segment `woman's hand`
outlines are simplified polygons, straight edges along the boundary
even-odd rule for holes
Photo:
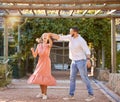
[[[41,39],[37,38],[36,37],[36,42],[40,43],[39,42],[39,40]]]
[[[34,48],[31,48],[31,51],[34,51]]]
[[[87,68],[91,68],[92,65],[90,60],[87,60],[86,64],[87,66]]]

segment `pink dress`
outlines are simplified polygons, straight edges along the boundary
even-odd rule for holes
[[[37,64],[36,68],[34,72],[30,77],[28,80],[28,83],[31,84],[36,84],[43,85],[52,86],[56,85],[56,81],[52,75],[51,74],[51,61],[49,57],[50,53],[50,48],[48,44],[38,44],[38,45],[34,54],[39,55],[38,63]]]

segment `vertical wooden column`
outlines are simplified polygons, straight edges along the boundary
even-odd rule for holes
[[[104,46],[102,44],[102,69],[105,69],[105,55]]]
[[[20,53],[20,24],[18,24],[18,41],[17,52]]]
[[[17,52],[19,56],[20,53],[20,24],[18,24],[18,41]],[[23,76],[21,74],[21,60],[22,59],[18,58],[18,65],[19,73],[19,77]]]
[[[111,69],[112,73],[114,73],[116,72],[116,42],[115,29],[115,18],[111,18],[111,65],[112,71]]]
[[[65,50],[64,52],[65,48],[65,42],[63,40],[63,56],[62,54],[63,62],[63,69],[66,69],[64,68],[64,64],[65,60],[64,62],[65,58],[64,59],[65,55]]]
[[[8,18],[4,17],[4,60],[5,62],[8,58],[8,30],[7,19]],[[6,72],[7,70],[7,64],[6,62],[5,66]]]

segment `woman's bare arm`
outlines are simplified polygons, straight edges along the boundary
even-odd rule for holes
[[[53,43],[51,38],[48,38],[49,43],[49,47],[52,47]]]
[[[34,58],[36,58],[38,53],[37,47],[35,51],[34,52],[34,48],[31,48],[32,54]]]
[[[53,40],[54,39],[62,41],[70,41],[71,36],[69,35],[60,35],[53,33],[44,33],[48,35],[46,36],[50,36]]]
[[[58,34],[52,33],[46,33],[48,36],[52,38],[57,40],[61,38],[60,37]]]

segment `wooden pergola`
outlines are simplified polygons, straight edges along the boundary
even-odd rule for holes
[[[113,13],[117,10],[120,10],[120,0],[0,0],[0,8],[2,11],[3,9],[5,13],[1,14],[0,16],[12,16],[33,17],[50,18],[54,17],[59,18],[73,18],[84,17],[88,18],[92,17],[97,18],[97,17],[101,18],[110,17],[120,17],[120,14]],[[12,13],[13,10],[17,10],[19,12],[16,14]]]
[[[18,17],[33,18],[37,17],[42,18],[111,18],[111,62],[112,72],[116,72],[116,47],[115,28],[115,18],[120,18],[120,13],[116,13],[119,11],[120,11],[120,0],[0,0],[0,10],[3,10],[3,13],[0,13],[0,17],[3,17],[4,19],[4,59],[5,61],[8,57],[8,31],[7,20],[5,20],[9,17]]]

